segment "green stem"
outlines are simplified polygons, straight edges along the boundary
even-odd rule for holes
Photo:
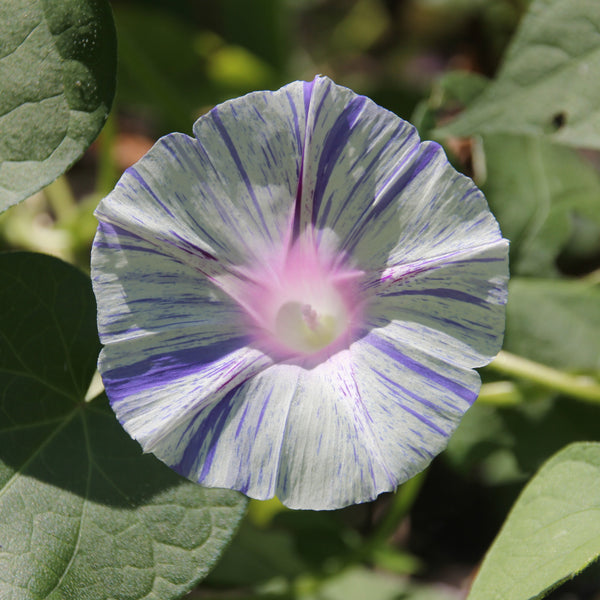
[[[592,377],[571,375],[502,350],[496,358],[487,368],[503,374],[518,378],[526,379],[546,388],[561,392],[568,395],[585,400],[596,402],[600,402],[600,383]]]
[[[73,194],[70,186],[65,175],[61,175],[59,178],[44,188],[44,193],[54,213],[57,223],[63,223],[68,221],[76,210],[76,200]]]
[[[119,176],[119,171],[112,152],[115,145],[117,131],[115,115],[115,110],[109,116],[98,138],[98,172],[96,182],[96,191],[99,196],[105,196],[114,188]]]
[[[517,385],[511,381],[498,381],[496,382],[486,383],[482,385],[477,401],[480,404],[486,404],[498,406],[507,406],[519,404],[524,400],[523,394]]]
[[[401,485],[392,498],[392,502],[387,512],[370,538],[366,540],[361,549],[361,555],[365,558],[369,558],[373,552],[386,543],[396,530],[403,519],[407,516],[415,501],[421,489],[425,479],[426,474],[426,470],[419,473]]]

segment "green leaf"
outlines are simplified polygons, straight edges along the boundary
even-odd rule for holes
[[[567,370],[597,372],[600,368],[600,288],[584,281],[570,280],[552,280],[513,278],[509,286],[509,296],[504,346],[506,350],[553,367]]]
[[[254,526],[246,520],[242,525],[237,535],[203,585],[247,587],[265,583],[275,578],[283,578],[292,579],[299,576],[308,569],[295,547],[295,540],[292,535],[284,530],[264,530]]]
[[[0,597],[27,600],[98,600],[107,598],[158,599],[176,598],[192,588],[208,571],[225,548],[245,509],[246,500],[235,492],[205,489],[180,477],[149,454],[145,456],[117,422],[103,394],[91,402],[83,401],[95,368],[99,346],[95,322],[95,305],[89,278],[56,258],[28,253],[0,254],[0,391]]]
[[[460,472],[470,476],[475,476],[486,484],[495,486],[513,484],[521,485],[534,474],[548,457],[570,443],[597,439],[600,419],[600,405],[578,401],[563,397],[554,397],[550,394],[526,392],[526,401],[518,405],[499,407],[476,403],[464,416],[457,430],[450,440],[444,456]],[[497,501],[497,493],[493,493]]]
[[[515,35],[496,78],[478,98],[452,123],[439,131],[440,135],[464,136],[488,133],[509,133],[533,136],[547,136],[557,142],[579,147],[600,148],[600,111],[597,100],[600,95],[600,4],[595,0],[534,0]]]
[[[484,91],[488,83],[487,78],[479,74],[462,70],[447,71],[433,82],[432,89],[429,97],[418,104],[409,120],[418,128],[421,137],[425,139],[432,136],[436,124],[441,118],[445,118],[449,114],[453,114],[462,109]]]
[[[4,0],[0,6],[0,212],[31,195],[66,171],[83,153],[98,134],[108,115],[115,89],[116,57],[116,37],[110,8],[106,0]]]
[[[511,240],[511,273],[540,277],[557,275],[556,259],[570,239],[576,217],[585,219],[594,224],[600,238],[600,179],[595,168],[578,155],[574,150],[538,139],[511,135],[487,135],[483,139],[487,170],[487,177],[483,188],[491,208],[500,223],[503,235]]]
[[[550,590],[579,572],[600,555],[600,443],[583,442],[569,446],[547,461],[521,494],[485,559],[468,597],[469,600],[529,600],[541,597]]]

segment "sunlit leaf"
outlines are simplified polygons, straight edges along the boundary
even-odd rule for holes
[[[469,600],[530,600],[543,597],[549,590],[579,572],[600,555],[600,443],[583,442],[571,445],[557,454],[544,465],[521,494],[485,559],[468,597]]]
[[[496,78],[480,96],[451,124],[441,130],[440,134],[461,136],[500,132],[540,136],[545,135],[555,141],[578,147],[600,148],[600,111],[597,100],[600,94],[600,4],[594,0],[533,0],[505,56],[503,64]]]
[[[557,274],[556,259],[573,234],[576,217],[594,223],[600,238],[600,179],[595,168],[570,148],[553,144],[537,138],[508,135],[489,135],[482,138],[487,168],[487,177],[483,188],[491,208],[500,223],[503,235],[511,240],[511,273],[541,277]]]
[[[43,0],[4,0],[0,5],[0,211],[22,200],[52,181],[78,159],[98,134],[108,115],[115,88],[116,58],[116,38],[110,8],[106,0],[65,0],[58,2]]]
[[[595,372],[600,368],[600,287],[584,281],[513,278],[509,286],[509,297],[504,348],[516,354],[561,369]]]
[[[94,371],[99,346],[95,323],[95,305],[89,279],[74,268],[48,256],[25,253],[0,254],[0,391],[0,598],[82,600],[117,598],[177,599],[205,575],[222,552],[244,512],[246,501],[236,492],[204,489],[178,476],[149,454],[145,456],[118,424],[103,395],[91,402],[83,401]]]
[[[585,441],[596,438],[600,419],[600,405],[566,398],[558,398],[551,392],[544,390],[530,390],[524,389],[524,401],[517,405],[499,407],[476,403],[466,414],[456,432],[451,439],[443,457],[461,472],[470,475],[474,474],[487,485],[495,486],[512,484],[521,485],[535,473],[547,458],[568,444],[578,441]]]

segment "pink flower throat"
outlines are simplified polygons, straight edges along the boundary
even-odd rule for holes
[[[363,272],[348,267],[342,256],[317,244],[315,233],[301,237],[283,249],[268,254],[257,267],[243,270],[244,279],[235,296],[248,315],[248,326],[258,345],[279,358],[329,355],[348,344],[362,314],[362,304],[358,284]]]

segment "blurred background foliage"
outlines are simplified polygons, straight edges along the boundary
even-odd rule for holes
[[[325,74],[415,123],[426,138],[478,94],[498,68],[503,53],[527,6],[528,0],[112,0],[119,41],[117,94],[111,117],[97,141],[68,174],[0,217],[0,249],[28,249],[56,255],[87,270],[96,223],[92,213],[97,201],[113,187],[122,171],[142,156],[159,136],[175,130],[190,133],[194,120],[217,103],[258,89],[275,89],[290,81]],[[448,448],[425,474],[410,481],[395,495],[385,495],[373,503],[325,513],[287,511],[276,501],[251,503],[249,516],[217,568],[190,598],[297,598],[302,599],[435,600],[462,599],[477,566],[523,485],[546,458],[570,441],[597,439],[600,408],[525,384],[509,384],[487,371],[483,375],[490,392],[470,410]],[[454,164],[482,185],[507,237],[511,239],[512,274],[523,275],[512,284],[505,347],[523,356],[578,373],[598,370],[600,353],[597,331],[588,324],[600,321],[597,296],[586,297],[586,282],[598,280],[600,246],[598,156],[521,138],[495,135],[482,140],[440,139]],[[562,600],[599,600],[600,570],[594,566],[550,596]],[[535,179],[526,164],[534,156],[550,174],[562,169],[550,188],[548,205],[542,215],[535,199]],[[581,278],[581,291],[571,285],[574,276]],[[564,279],[569,285],[547,285],[554,279]]]

